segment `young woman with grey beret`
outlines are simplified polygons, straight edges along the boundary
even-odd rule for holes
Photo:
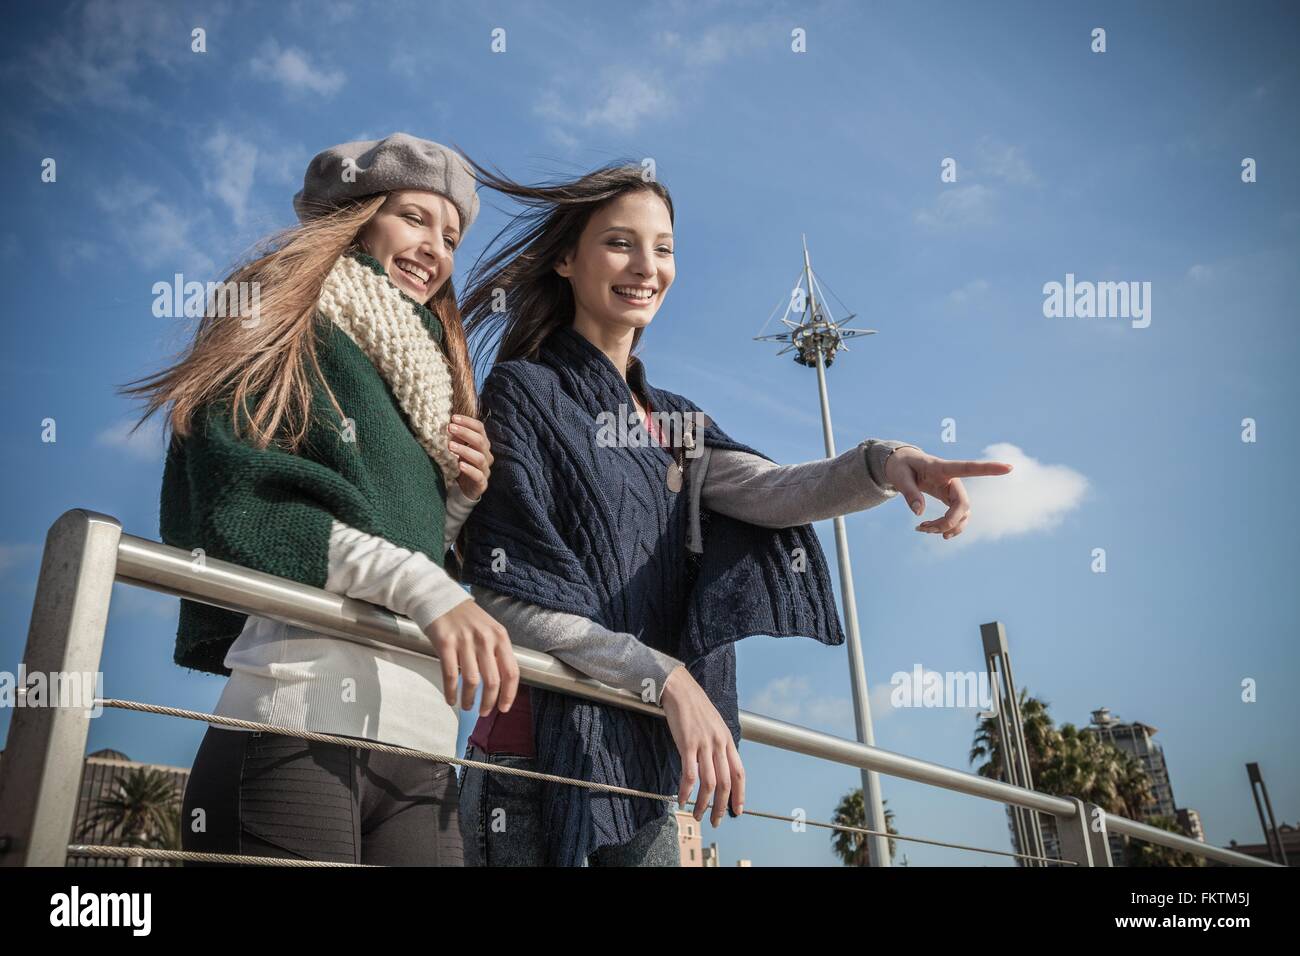
[[[489,481],[493,455],[476,412],[475,388],[451,277],[456,252],[479,209],[474,180],[460,155],[437,143],[398,133],[379,141],[344,143],[314,157],[293,204],[300,223],[270,238],[227,282],[254,286],[258,314],[230,316],[209,308],[188,351],[176,364],[126,389],[149,402],[145,417],[165,407],[171,434],[159,510],[162,539],[202,560],[219,559],[373,603],[413,619],[439,658],[341,639],[281,621],[183,601],[174,660],[182,666],[228,676],[214,711],[224,717],[453,756],[458,732],[456,700],[467,710],[482,686],[481,713],[510,709],[519,675],[506,632],[444,569],[445,555]],[[185,850],[382,865],[462,866],[455,776],[449,763],[213,723],[202,740],[184,796],[182,830]]]

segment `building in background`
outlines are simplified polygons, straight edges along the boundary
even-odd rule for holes
[[[1291,867],[1300,866],[1300,826],[1294,826],[1279,822],[1276,829],[1287,857],[1287,865]],[[1270,848],[1266,842],[1247,844],[1239,844],[1234,840],[1225,848],[1267,861],[1278,862],[1276,858],[1270,854]]]
[[[703,855],[701,826],[689,812],[678,810],[676,816],[679,832],[679,841],[681,856],[681,867],[700,867],[705,865]]]
[[[1181,809],[1176,806],[1169,771],[1162,748],[1150,739],[1158,732],[1155,727],[1136,721],[1125,723],[1112,716],[1108,708],[1104,707],[1092,712],[1090,724],[1082,730],[1139,759],[1151,780],[1155,802],[1146,810],[1145,817],[1166,816],[1176,821],[1189,836],[1204,842],[1204,833],[1198,813],[1191,809]],[[1125,848],[1128,841],[1123,835],[1111,833],[1109,837],[1112,859],[1117,867],[1125,865]]]

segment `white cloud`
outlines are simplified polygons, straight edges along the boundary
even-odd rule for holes
[[[687,66],[711,66],[760,48],[766,42],[789,44],[789,32],[782,32],[770,22],[755,22],[747,25],[718,25],[699,31],[661,31],[654,39],[662,49],[677,55]]]
[[[291,185],[296,189],[301,186],[303,174],[313,154],[300,145],[286,145],[268,144],[264,142],[258,146],[258,154],[257,167],[260,175],[264,175],[273,183]]]
[[[95,196],[96,203],[109,215],[107,219],[121,247],[145,268],[163,267],[193,273],[195,279],[212,277],[216,267],[214,261],[198,245],[192,237],[198,226],[198,217],[189,215],[179,208],[157,198],[157,188],[131,179],[125,179],[98,192]],[[171,281],[171,273],[158,278]]]
[[[946,552],[981,541],[1048,531],[1058,526],[1069,513],[1078,509],[1089,487],[1088,479],[1081,473],[1065,465],[1046,464],[1031,457],[1013,443],[993,443],[982,450],[979,459],[1003,462],[1013,465],[1013,470],[1008,475],[962,479],[971,503],[971,514],[961,534],[945,541],[938,535],[926,535],[938,552]],[[916,519],[917,523],[938,518],[948,509],[940,502],[927,494],[925,514]]]
[[[279,83],[291,94],[309,93],[328,96],[338,91],[343,85],[346,78],[342,71],[323,69],[313,66],[305,52],[295,47],[283,48],[273,39],[268,39],[263,44],[258,53],[250,62],[253,75]]]
[[[792,675],[771,680],[750,700],[744,702],[743,708],[775,719],[811,726],[841,735],[854,736],[854,720],[851,700],[847,698],[815,694],[808,677]]]
[[[620,59],[602,69],[592,69],[588,57],[577,57],[576,68],[566,72],[540,93],[533,113],[550,124],[549,135],[560,144],[576,147],[582,140],[572,134],[573,130],[601,129],[623,134],[636,133],[645,123],[666,118],[700,102],[696,90],[711,69],[769,45],[786,48],[789,42],[789,25],[775,20],[748,20],[742,24],[718,25],[698,30],[661,30],[652,36],[654,59],[641,62],[623,55],[642,48],[625,48],[623,32],[613,37]]]
[[[204,177],[204,185],[208,192],[222,201],[230,210],[236,225],[242,226],[247,218],[249,199],[254,181],[258,157],[258,149],[251,141],[218,128],[203,145],[202,159],[208,170]]]
[[[1001,179],[1008,182],[1025,185],[1036,184],[1037,177],[1019,147],[997,141],[986,135],[980,140],[975,149],[975,168],[984,175]]]
[[[1214,270],[1211,266],[1204,264],[1194,264],[1187,270],[1187,278],[1197,282],[1209,280],[1214,274]]]
[[[807,695],[810,684],[806,677],[787,676],[770,681],[756,696],[752,706],[745,707],[761,714],[781,720],[794,720],[799,716],[803,697]]]
[[[93,265],[112,257],[101,244],[88,239],[70,239],[60,245],[60,254],[56,262],[56,266],[62,275],[70,279],[78,279],[83,277],[86,265]]]
[[[584,84],[564,91],[554,88],[544,92],[534,111],[541,118],[563,126],[586,128],[603,128],[622,133],[634,133],[644,122],[664,117],[670,113],[674,105],[673,97],[666,86],[656,74],[631,72],[624,68],[607,68],[597,82]]]
[[[13,61],[5,70],[10,77],[28,80],[39,92],[62,106],[84,101],[114,109],[149,110],[152,106],[148,98],[132,89],[133,82],[147,69],[162,69],[178,76],[201,55],[191,52],[190,32],[197,26],[210,31],[222,22],[229,10],[225,3],[209,3],[197,18],[169,0],[89,0],[60,11],[56,26],[48,35],[37,38],[25,58]]]
[[[99,446],[119,449],[129,456],[142,460],[162,462],[165,452],[162,429],[156,414],[132,433],[133,420],[119,422],[102,430],[96,435],[95,444]]]
[[[952,229],[984,224],[991,221],[994,192],[982,183],[963,186],[950,186],[942,191],[930,207],[917,212],[915,218],[919,225],[935,229]]]
[[[548,128],[547,133],[552,140],[567,150],[577,150],[582,142],[578,137],[568,133],[557,126],[552,125]]]

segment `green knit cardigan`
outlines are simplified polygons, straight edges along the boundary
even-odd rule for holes
[[[160,505],[160,529],[163,542],[186,550],[320,588],[326,585],[330,536],[334,519],[427,557],[444,567],[445,482],[441,471],[419,443],[391,389],[363,351],[331,321],[318,312],[315,331],[320,369],[353,427],[346,429],[317,379],[313,384],[312,412],[306,441],[297,455],[272,446],[260,450],[232,433],[230,401],[209,404],[197,414],[190,437],[172,440],[165,462]],[[174,660],[180,666],[223,675],[231,673],[222,663],[227,651],[244,626],[246,615],[182,599]],[[443,344],[443,329],[434,313],[410,299],[413,308],[439,344]]]

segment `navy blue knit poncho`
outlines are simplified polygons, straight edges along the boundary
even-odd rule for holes
[[[630,386],[603,352],[567,325],[548,335],[536,359],[497,363],[484,384],[481,411],[495,457],[489,487],[470,516],[462,580],[548,608],[581,615],[682,660],[716,707],[740,745],[734,642],[749,635],[808,636],[831,646],[844,641],[823,552],[810,525],[781,529],[763,528],[701,508],[703,554],[687,551],[688,494],[667,486],[670,452],[651,441],[640,447],[601,447],[598,416],[632,407]],[[537,769],[543,772],[666,794],[678,792],[681,763],[666,720],[531,687]],[[576,866],[600,846],[626,844],[640,828],[668,812],[668,803],[543,782],[541,814],[549,865]],[[687,398],[650,386],[635,362],[628,376],[657,412],[700,413]],[[701,437],[709,447],[762,454],[732,440],[710,421]]]

